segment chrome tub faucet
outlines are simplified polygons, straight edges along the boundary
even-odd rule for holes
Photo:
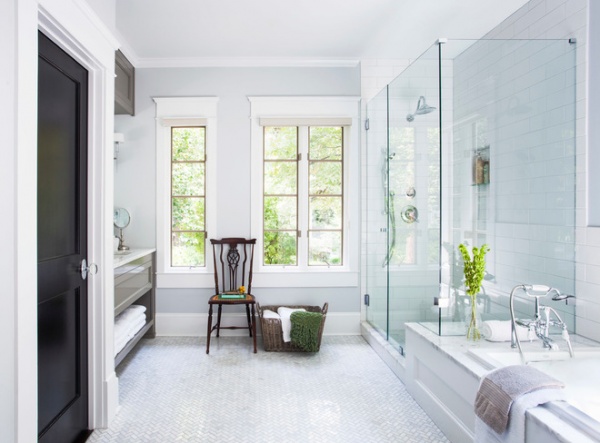
[[[558,350],[558,345],[554,342],[550,336],[550,327],[555,327],[561,329],[562,333],[562,337],[566,342],[568,346],[570,356],[573,357],[573,351],[566,323],[562,319],[558,313],[554,308],[540,304],[540,298],[553,294],[552,301],[564,300],[568,304],[568,299],[575,297],[571,295],[561,294],[559,290],[545,285],[531,285],[521,284],[516,286],[511,290],[509,303],[510,307],[511,321],[511,348],[518,348],[523,362],[524,360],[523,353],[519,337],[517,333],[516,327],[520,326],[524,327],[533,332],[542,342],[544,348],[551,350]],[[523,291],[526,295],[535,299],[535,314],[534,319],[516,319],[514,311],[514,296],[519,291]]]

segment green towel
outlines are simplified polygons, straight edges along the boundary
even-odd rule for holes
[[[319,332],[324,314],[317,312],[294,311],[290,316],[291,324],[291,330],[290,335],[291,339],[291,343],[297,346],[301,349],[308,352],[317,352],[319,349]]]

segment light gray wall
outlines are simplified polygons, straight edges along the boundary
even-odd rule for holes
[[[263,96],[292,95],[296,96],[325,95],[360,96],[360,70],[358,66],[347,68],[148,68],[136,70],[136,116],[116,116],[115,131],[125,133],[125,142],[121,149],[115,172],[115,206],[125,207],[131,212],[132,220],[125,233],[126,241],[131,247],[156,246],[156,188],[155,107],[152,97],[200,96],[219,96],[217,124],[217,143],[218,147],[217,172],[218,198],[217,207],[218,232],[208,232],[211,238],[230,236],[250,236],[250,104],[246,96]],[[305,303],[312,300],[316,305],[328,300],[331,311],[360,312],[359,287],[349,288],[303,288],[263,290],[257,296],[261,304],[277,303],[283,299],[287,303]],[[206,312],[209,290],[158,289],[157,312]],[[360,243],[360,230],[355,228],[353,242]],[[355,200],[361,196],[349,196]]]
[[[329,312],[360,312],[360,299],[357,288],[305,288],[297,287],[287,289],[271,288],[261,288],[253,291],[258,301],[261,306],[272,305],[303,305],[322,306],[325,302],[329,302]],[[164,313],[202,313],[207,311],[207,299],[214,294],[214,290],[206,289],[161,289],[157,301],[157,312]],[[233,307],[228,307],[227,313],[233,312]],[[237,312],[242,312],[241,307]]]

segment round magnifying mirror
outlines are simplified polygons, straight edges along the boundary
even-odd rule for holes
[[[128,226],[131,220],[130,214],[126,209],[122,208],[116,208],[114,212],[114,216],[113,218],[114,224],[119,230],[119,242],[117,250],[120,251],[128,251],[129,247],[124,244],[123,229]]]
[[[114,212],[114,225],[118,228],[122,229],[128,226],[131,220],[129,212],[124,208],[116,208]]]

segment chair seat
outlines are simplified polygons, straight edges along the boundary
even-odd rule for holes
[[[246,294],[245,298],[239,298],[232,299],[222,298],[217,294],[211,297],[208,302],[210,304],[225,304],[229,305],[244,304],[255,304],[255,297],[250,294]]]

